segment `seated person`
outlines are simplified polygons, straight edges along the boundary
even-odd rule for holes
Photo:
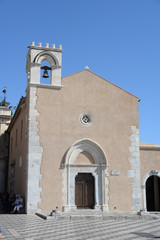
[[[13,213],[18,212],[18,214],[21,207],[22,209],[23,205],[23,197],[22,199],[20,195],[16,195],[16,199],[14,203],[13,204],[14,207],[12,212],[10,213]]]

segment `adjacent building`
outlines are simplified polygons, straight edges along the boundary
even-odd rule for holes
[[[7,129],[11,120],[11,111],[12,110],[8,109],[5,99],[5,97],[0,103],[0,194],[4,193],[6,191],[7,183],[8,162],[9,158],[9,136],[6,132]]]

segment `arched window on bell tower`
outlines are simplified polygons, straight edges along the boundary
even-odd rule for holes
[[[42,60],[41,67],[40,80],[40,84],[49,84],[47,85],[51,84],[51,66],[49,62],[45,60],[43,62]]]

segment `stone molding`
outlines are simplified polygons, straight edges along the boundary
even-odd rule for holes
[[[106,157],[103,150],[102,149],[99,145],[91,140],[87,139],[83,139],[79,141],[78,141],[69,148],[66,155],[65,160],[65,164],[69,165],[73,164],[75,160],[80,153],[84,151],[88,151],[91,154],[95,161],[95,165],[96,164],[100,165],[105,164],[106,166],[107,162]]]
[[[44,52],[39,52],[41,53],[37,54],[34,60],[34,63],[40,64],[41,66],[41,62],[47,59],[47,60],[50,64],[54,66],[58,66],[59,68],[60,64],[59,66],[59,62],[56,56],[51,53],[53,52],[47,51],[42,51]]]
[[[40,84],[36,83],[29,83],[29,87],[38,88],[45,88],[50,89],[59,90],[64,86],[58,86],[46,84],[42,84],[38,83]]]
[[[40,186],[40,181],[42,177],[40,170],[42,158],[43,149],[40,145],[39,137],[38,132],[38,126],[39,122],[37,120],[37,116],[39,116],[39,114],[35,107],[36,107],[37,96],[36,95],[37,89],[35,88],[30,88],[29,93],[29,109],[28,130],[28,169],[27,190],[27,213],[33,213],[42,211],[38,208],[38,203],[41,202],[41,198],[40,194],[42,190]]]
[[[51,48],[48,43],[45,43],[45,47],[43,47],[41,42],[38,43],[38,46],[35,45],[35,42],[31,42],[30,46],[28,47],[32,49],[43,50],[48,51],[46,50],[52,51],[54,49],[55,52],[62,52],[63,51],[62,46],[63,45],[59,45],[59,48],[57,48],[56,49],[55,44],[52,44]]]
[[[141,146],[139,147],[141,151],[142,150],[147,150],[150,151],[148,150],[152,151],[150,150],[160,151],[160,146],[149,146],[145,145],[147,146]]]
[[[140,164],[139,147],[139,129],[136,128],[136,126],[131,126],[131,135],[130,137],[131,145],[129,149],[131,153],[131,158],[130,156],[129,161],[131,165],[131,169],[129,170],[128,171],[128,176],[129,178],[133,178],[135,180],[131,183],[132,191],[132,209],[133,211],[137,211],[141,209],[141,196],[140,179]]]

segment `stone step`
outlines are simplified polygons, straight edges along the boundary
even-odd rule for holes
[[[159,219],[160,221],[160,214],[153,213],[149,214],[143,214],[141,215],[136,213],[124,212],[116,212],[106,213],[91,211],[78,211],[74,212],[66,213],[61,213],[61,215],[56,215],[52,216],[51,217],[49,213],[36,213],[36,215],[46,220],[52,219],[56,220],[60,220],[64,219],[68,220],[77,219],[92,219],[109,220],[117,220],[132,219],[139,220],[144,219],[148,220]]]

